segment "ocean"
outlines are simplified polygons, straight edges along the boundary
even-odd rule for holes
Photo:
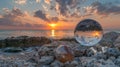
[[[44,36],[42,37],[54,38],[58,39],[63,38],[68,38],[69,37],[70,38],[74,36],[74,31],[72,30],[0,30],[0,39],[4,39],[9,37],[13,37],[24,36],[37,37],[41,37]],[[110,31],[104,31],[104,33],[108,32]],[[118,30],[117,32],[119,32]]]
[[[4,39],[9,37],[13,37],[24,36],[37,37],[41,37],[44,36],[42,37],[54,38],[59,39],[60,38],[73,37],[74,35],[74,31],[72,30],[0,30],[0,39]]]

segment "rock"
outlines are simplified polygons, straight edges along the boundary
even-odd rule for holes
[[[42,64],[43,65],[47,65],[53,62],[54,61],[54,57],[52,56],[45,56],[41,57],[41,59],[37,62],[41,65]]]
[[[114,45],[113,44],[116,39],[117,39],[120,34],[116,32],[109,32],[105,34],[104,33],[102,40],[100,41],[100,45],[109,47],[113,47]]]
[[[116,58],[113,56],[112,56],[108,58],[110,60],[114,62]]]
[[[78,62],[74,60],[74,61],[71,62],[71,66],[73,66],[74,67],[79,65],[79,62]]]
[[[53,67],[63,67],[63,63],[60,62],[56,60],[52,63],[51,64],[50,66]]]
[[[118,67],[120,67],[120,55],[114,62]]]
[[[4,41],[5,40],[0,40],[0,48],[5,48],[6,46],[6,45]]]
[[[103,64],[99,67],[118,67],[118,66],[114,64],[111,60],[108,59],[108,60],[104,62],[105,64],[103,66]]]
[[[105,53],[106,56],[108,57],[112,56],[116,57],[120,56],[120,51],[116,48],[108,48],[106,52]]]
[[[9,60],[0,60],[0,67],[36,67],[36,64],[32,63],[29,63],[23,60],[17,60],[13,61]]]
[[[102,52],[102,48],[101,44],[97,43],[99,44],[97,44],[94,46],[92,47],[98,52]]]
[[[82,64],[81,66],[83,67],[87,67],[90,62],[96,60],[95,58],[89,57],[80,57],[80,60]],[[92,67],[95,67],[93,66],[89,65]]]
[[[120,50],[120,36],[115,40],[114,45],[114,46]]]
[[[93,57],[97,59],[97,60],[102,59],[106,60],[107,58],[107,56],[102,53],[96,53]]]
[[[5,44],[5,47],[27,47],[36,46],[40,46],[44,44],[47,44],[52,42],[51,39],[44,37],[32,37],[24,36],[21,36],[17,37],[12,37],[4,39],[5,40],[0,40],[0,44],[3,44],[1,45]]]
[[[74,60],[70,62],[66,62],[64,65],[64,67],[82,67],[81,64],[78,64],[80,63]]]
[[[33,58],[29,58],[31,59],[27,60],[27,62],[36,63],[38,62]]]
[[[7,47],[9,48],[5,48],[4,47],[3,52],[13,53],[17,53],[23,51],[23,49],[15,47]]]
[[[39,65],[36,67],[51,67],[48,65]]]
[[[59,39],[59,41],[72,41],[76,42],[75,38],[61,38],[63,39]]]
[[[54,53],[54,49],[56,48],[50,48],[46,46],[40,46],[42,47],[38,50],[38,54],[41,58],[41,56],[55,56]]]
[[[77,47],[73,48],[73,50],[75,57],[79,57],[87,55],[86,54],[86,52],[88,48],[83,46],[75,46]]]
[[[89,49],[87,49],[86,52],[86,56],[89,57],[93,56],[96,52],[97,51],[93,48],[94,49],[91,48]]]
[[[82,67],[118,67],[118,66],[114,64],[112,60],[109,60],[109,59],[105,61],[105,60],[102,59],[98,60],[94,58],[88,57],[81,57],[83,58],[79,58],[81,59]]]
[[[115,32],[111,32],[106,34],[105,34],[103,38],[104,38],[102,43],[98,43],[98,45],[91,47],[81,46],[78,42],[77,44],[74,40],[68,39],[69,40],[64,39],[60,41],[54,41],[51,43],[47,41],[51,41],[51,40],[47,38],[35,37],[29,37],[25,36],[17,37],[7,38],[7,40],[6,40],[1,41],[0,39],[0,44],[4,44],[2,46],[2,47],[5,46],[4,47],[13,46],[15,47],[10,48],[12,47],[8,48],[3,48],[1,49],[0,54],[0,67],[120,67],[120,56],[119,43],[120,37],[117,38],[117,33]],[[55,56],[55,49],[60,45],[66,45],[71,47],[74,53],[74,57],[75,56],[72,61],[71,61],[64,63],[59,62]],[[20,49],[22,52],[16,54],[14,53],[9,53],[11,55],[8,55],[8,53],[4,53],[5,52],[19,52]],[[19,45],[21,47],[25,47],[24,50],[22,48],[18,48]],[[14,46],[16,43],[17,46]],[[21,59],[24,58],[26,59]],[[106,40],[107,39],[109,40]],[[7,43],[7,46],[6,45]],[[34,46],[36,47],[33,47]],[[0,46],[1,47],[1,45]]]

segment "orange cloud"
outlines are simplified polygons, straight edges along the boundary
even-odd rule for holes
[[[16,2],[14,3],[20,4],[24,4],[28,1],[26,0],[13,0]]]
[[[42,28],[46,27],[46,23],[44,23],[44,21],[39,18],[32,16],[26,11],[27,12],[22,12],[20,9],[16,8],[13,9],[8,13],[2,16],[1,15],[0,22],[0,26],[6,26],[4,27],[9,26],[20,28],[21,27],[27,27],[25,28],[29,27],[28,28],[32,27],[36,28],[37,27],[42,29]]]
[[[47,5],[48,3],[49,5],[51,0],[45,0],[44,1]]]

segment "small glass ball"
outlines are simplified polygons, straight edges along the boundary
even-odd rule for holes
[[[67,62],[68,61],[72,61],[74,59],[74,55],[72,49],[69,47],[65,45],[60,45],[56,48],[55,53],[56,59],[63,63]]]

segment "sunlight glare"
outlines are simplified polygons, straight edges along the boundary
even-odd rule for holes
[[[53,27],[53,28],[57,25],[53,23],[48,25],[52,27]]]

